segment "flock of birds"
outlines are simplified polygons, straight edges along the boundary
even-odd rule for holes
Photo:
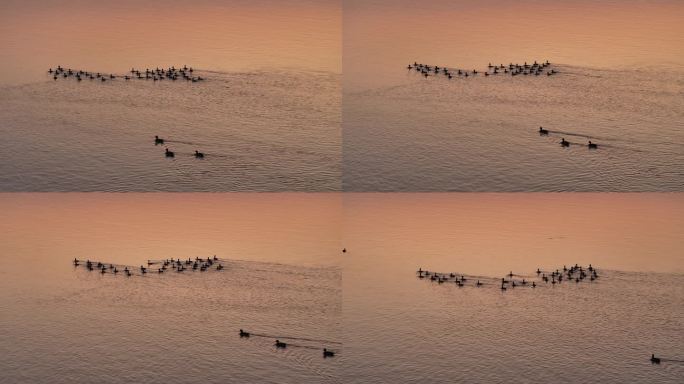
[[[137,267],[87,260],[80,260],[76,258],[73,261],[74,267],[84,266],[88,271],[98,271],[102,274],[110,274],[117,275],[120,273],[128,277],[132,276],[136,274],[142,276],[148,273],[156,273],[161,274],[169,270],[173,270],[177,272],[183,272],[187,270],[197,271],[220,270],[225,269],[220,259],[214,255],[213,257],[201,258],[197,257],[184,260],[174,258],[162,260],[147,260],[147,266],[141,265]]]
[[[542,63],[535,61],[531,64],[525,62],[522,64],[515,64],[511,63],[507,66],[501,64],[497,66],[489,63],[487,71],[479,72],[475,69],[471,70],[459,69],[429,65],[415,62],[407,66],[408,71],[414,70],[425,77],[442,75],[450,80],[455,76],[466,78],[476,76],[481,73],[486,77],[501,74],[509,74],[512,76],[523,75],[538,76],[544,73],[548,76],[554,75],[559,72],[551,68],[551,64],[548,60]],[[572,144],[563,137],[559,143],[563,147],[568,147]],[[549,135],[549,130],[539,127],[539,135],[544,136]],[[585,145],[590,149],[598,149],[598,145],[590,141]]]
[[[137,267],[88,260],[81,260],[74,258],[73,263],[74,267],[84,267],[89,271],[99,271],[100,274],[110,274],[117,275],[120,273],[128,277],[135,275],[143,276],[149,273],[153,273],[162,274],[170,270],[175,271],[179,273],[187,270],[194,271],[198,270],[202,272],[210,270],[220,271],[225,269],[220,259],[215,255],[212,257],[202,258],[198,257],[185,259],[186,260],[172,258],[161,260],[147,260],[147,266],[141,265]],[[242,338],[249,338],[250,336],[271,337],[266,335],[255,334],[239,329],[239,336]],[[276,339],[274,344],[276,348],[283,349],[288,347],[288,343]],[[335,357],[335,352],[323,347],[323,358]],[[303,347],[303,346],[295,344],[289,344],[290,346]]]
[[[535,288],[542,283],[560,284],[564,281],[578,283],[588,281],[592,282],[599,278],[597,270],[590,264],[585,268],[576,264],[568,268],[565,266],[554,271],[542,271],[539,267],[536,271],[536,281],[534,276],[527,276],[517,275],[512,272],[500,279],[492,277],[487,277],[467,276],[462,274],[433,272],[420,268],[416,271],[418,279],[425,279],[439,284],[448,283],[456,284],[459,287],[463,287],[469,284],[476,287],[481,287],[485,285],[496,285],[502,291],[519,287],[528,287]]]
[[[482,74],[486,77],[502,74],[506,75],[515,76],[521,75],[526,76],[539,76],[543,74],[550,76],[557,74],[557,70],[551,68],[551,64],[548,60],[541,63],[535,61],[531,64],[524,62],[523,64],[511,63],[507,66],[501,64],[497,66],[489,63],[487,70],[480,72],[475,69],[471,70],[443,67],[436,65],[430,65],[415,62],[406,66],[409,71],[413,70],[419,73],[426,78],[433,76],[437,76],[442,75],[450,80],[455,76],[466,78]],[[585,144],[572,143],[561,137],[560,145],[565,148],[571,145],[583,145]],[[538,131],[540,136],[548,136],[550,131],[540,126]],[[589,149],[598,149],[598,144],[589,141],[586,145]]]
[[[548,129],[544,129],[541,125],[538,131],[540,136],[548,136],[550,132]],[[598,144],[594,143],[593,144],[591,140],[590,139],[586,145],[588,149],[598,149]],[[568,141],[564,139],[566,138],[561,138],[560,145],[565,148],[570,146],[572,144]],[[575,144],[577,143],[572,143]]]
[[[156,134],[154,140],[155,146],[160,145],[164,145],[165,143],[165,139],[161,138],[157,135]],[[170,158],[175,158],[175,152],[169,150],[168,147],[165,147],[165,157]],[[196,149],[193,155],[196,159],[204,159],[205,155],[203,152],[200,152]]]
[[[137,79],[159,81],[166,79],[174,81],[182,79],[193,83],[206,80],[200,76],[194,76],[194,68],[185,66],[181,68],[176,68],[173,66],[166,68],[145,69],[145,71],[133,68],[129,72],[129,74],[121,75],[79,70],[68,68],[64,68],[59,65],[55,69],[51,68],[48,71],[55,81],[61,78],[67,79],[73,78],[80,82],[85,79],[92,80],[97,80],[104,82],[122,78],[126,81]]]
[[[284,342],[279,339],[275,339],[274,345],[276,349],[284,349],[290,346],[302,347],[304,346]],[[253,336],[266,337],[272,337],[267,335],[254,334],[243,330],[244,329],[239,329],[239,338],[249,338]],[[322,354],[324,358],[335,357],[335,352],[326,348],[322,348]],[[309,338],[305,340],[310,340]]]
[[[538,76],[544,74],[551,76],[559,72],[551,68],[551,64],[548,60],[542,63],[535,61],[531,65],[526,62],[522,64],[517,64],[509,63],[508,67],[501,64],[497,66],[489,63],[487,70],[480,72],[477,69],[469,70],[455,68],[443,67],[436,65],[431,65],[414,62],[413,64],[408,64],[406,68],[410,71],[413,70],[426,78],[433,76],[443,75],[446,79],[451,79],[455,76],[466,78],[476,76],[481,73],[486,77],[493,76],[501,74],[515,76],[521,75],[526,76]]]
[[[166,68],[159,68],[151,69],[147,68],[143,71],[131,67],[130,74],[122,75],[110,74],[65,68],[59,65],[55,69],[51,68],[48,71],[55,81],[61,78],[67,79],[73,78],[80,82],[85,79],[93,80],[97,79],[104,82],[122,78],[126,81],[135,79],[159,81],[166,79],[174,81],[181,79],[192,82],[204,81],[206,79],[199,76],[193,76],[194,69],[185,65],[181,68],[176,68],[173,66]],[[165,157],[170,158],[176,157],[174,152],[165,147]],[[196,149],[192,156],[198,159],[204,159],[205,155]],[[155,146],[164,144],[165,140],[155,135]]]
[[[588,281],[592,282],[599,278],[598,270],[590,264],[586,268],[576,264],[570,267],[564,266],[553,271],[543,271],[538,268],[535,272],[535,276],[527,276],[517,275],[511,272],[501,279],[493,277],[473,276],[467,276],[462,274],[433,272],[419,268],[416,272],[419,279],[429,280],[438,284],[450,283],[462,288],[468,284],[478,288],[486,285],[495,286],[503,292],[518,287],[524,287],[537,288],[542,282],[545,284],[551,283],[552,286],[558,285],[564,282],[577,284]],[[657,357],[653,353],[650,358],[651,364],[659,364],[663,361],[684,362],[681,360],[668,359]]]

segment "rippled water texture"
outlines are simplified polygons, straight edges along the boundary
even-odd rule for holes
[[[309,194],[306,199],[292,195],[196,194],[146,195],[68,194],[31,195],[16,194],[0,196],[5,219],[0,223],[3,267],[0,271],[0,354],[1,382],[104,383],[271,382],[276,383],[339,382],[343,346],[341,342],[341,275],[336,258],[339,254],[339,197]],[[137,266],[151,259],[204,257],[216,254],[223,259],[224,270],[153,273],[128,277],[72,267],[73,257]],[[323,359],[322,348],[333,349],[339,356]],[[275,337],[289,343],[285,350],[274,348]],[[239,338],[240,327],[254,334],[250,338]]]
[[[344,8],[343,189],[349,191],[678,191],[684,188],[684,67],[684,33],[677,17],[684,15],[684,8],[678,3],[603,2],[599,4],[578,1],[550,2],[527,1],[508,4],[493,1],[473,3],[440,1],[422,4],[375,1],[350,3]],[[488,65],[531,62],[549,60],[559,73],[553,76],[482,76]],[[425,78],[405,67],[415,62],[481,72],[468,78],[436,76]],[[551,131],[547,138],[537,135],[540,125]],[[588,140],[598,144],[598,150],[588,152]],[[560,148],[561,137],[571,142],[570,148]]]
[[[684,375],[684,309],[684,265],[681,250],[684,206],[680,195],[656,194],[346,194],[345,199],[345,243],[343,317],[345,351],[344,360],[346,382],[394,383],[431,381],[496,383],[500,382],[617,383],[630,382],[679,383]],[[548,271],[576,264],[597,266],[599,278],[592,282],[552,284],[540,283],[539,288],[518,287],[502,292],[494,282],[510,272],[533,280],[537,268]],[[452,282],[441,284],[417,278],[418,267],[441,272],[453,272],[471,277],[462,288]],[[663,358],[661,365],[650,365],[651,352]],[[487,285],[474,287],[475,279],[482,279]]]
[[[106,5],[82,1],[31,2],[14,2],[3,9],[0,36],[4,69],[0,73],[0,135],[4,140],[0,155],[0,183],[4,191],[330,191],[340,189],[341,171],[340,4],[322,1],[260,2],[144,2],[124,1]],[[58,65],[68,68],[122,75],[134,67],[139,69],[188,65],[196,68],[194,75],[207,79],[198,83],[113,80],[105,83],[92,81],[54,80],[45,71]],[[154,135],[163,137],[176,159],[165,159],[162,147],[154,147]],[[196,149],[205,154],[204,161],[195,161],[192,155]]]

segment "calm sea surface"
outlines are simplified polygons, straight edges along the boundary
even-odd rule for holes
[[[322,357],[322,348],[329,348],[343,356],[341,325],[341,272],[338,266],[341,199],[334,195],[320,195],[168,194],[164,196],[157,194],[6,194],[0,197],[2,216],[0,231],[2,269],[0,273],[0,383],[74,383],[99,382],[108,383],[267,382],[272,383],[339,382],[341,359]],[[224,270],[151,273],[143,277],[136,271],[131,277],[73,267],[72,259],[76,258],[138,267],[149,259],[209,257],[215,254],[223,260]],[[272,344],[277,337],[290,344],[280,351]],[[238,337],[240,327],[254,334],[249,338]]]
[[[347,191],[678,191],[684,189],[684,31],[680,22],[684,9],[680,2],[556,2],[526,1],[517,3],[442,1],[424,3],[377,1],[345,3],[343,42],[343,189]],[[485,77],[489,64],[531,63],[549,60],[557,75],[530,76],[503,74]],[[470,71],[479,70],[478,76],[447,78],[443,75],[424,77],[405,68],[415,62]],[[548,136],[540,137],[537,130],[542,126],[550,131]],[[598,150],[588,151],[587,142],[598,143]],[[563,137],[571,143],[567,149],[558,145]]]
[[[141,2],[125,1],[108,4],[78,1],[9,2],[0,16],[0,59],[4,64],[0,76],[0,136],[4,141],[0,154],[0,184],[4,191],[317,191],[340,190],[341,176],[341,59],[340,4],[323,1],[259,1]],[[205,81],[194,83],[184,81],[122,80],[77,82],[74,78],[54,80],[46,71],[59,65],[71,69],[124,75],[133,67],[140,69],[191,66]],[[154,146],[154,135],[164,138],[166,146],[177,154],[174,159],[165,159],[163,146]],[[204,161],[195,161],[194,150],[205,153]]]
[[[684,375],[684,258],[683,253],[684,203],[680,194],[346,194],[344,198],[346,254],[343,265],[343,289],[344,367],[345,383],[409,383],[429,381],[494,383],[501,382],[593,382],[612,383],[635,382],[679,383]],[[518,281],[536,279],[535,269],[550,271],[575,264],[596,266],[600,277],[592,282],[537,283],[537,288],[519,286],[500,292],[500,278],[512,271]],[[463,288],[452,282],[440,284],[416,277],[418,268],[467,276]],[[662,365],[650,365],[651,352],[663,358]],[[474,287],[478,278],[486,285]]]
[[[163,382],[417,382],[429,376],[449,381],[680,382],[683,374],[684,274],[681,249],[684,208],[679,194],[168,194],[4,194],[0,199],[3,216],[0,226],[3,267],[0,271],[0,349],[4,382],[121,382],[140,381]],[[127,277],[72,267],[73,257],[135,267],[149,260],[215,255],[223,259],[224,271],[154,273]],[[516,279],[536,280],[536,267],[546,272],[576,264],[597,266],[600,275],[597,281],[554,285],[537,281],[538,288],[517,287],[501,293],[497,281],[512,270]],[[416,278],[418,268],[467,276],[465,287]],[[291,344],[286,350],[276,350],[271,342],[279,337]],[[652,367],[648,359],[652,352],[664,359],[661,365]],[[322,347],[338,352],[332,360],[321,357]],[[237,329],[252,331],[254,337],[240,340]]]

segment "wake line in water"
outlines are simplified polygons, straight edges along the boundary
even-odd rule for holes
[[[191,145],[200,146],[205,145],[207,144],[197,142],[185,141],[181,140],[165,139],[164,140],[165,142],[172,143],[177,143]]]
[[[647,151],[634,148],[630,148],[611,144],[597,143],[593,143],[598,145],[598,148],[592,149],[592,151],[596,150],[607,149],[605,148],[615,149],[634,152],[643,153]],[[569,141],[565,141],[571,146],[587,147],[587,143],[582,143]],[[562,137],[559,135],[551,135],[549,136]]]
[[[604,141],[620,141],[637,144],[640,141],[633,141],[617,139],[613,139],[599,136],[593,136],[585,134],[564,131],[548,130],[548,134],[545,136],[561,137],[565,136],[580,137],[590,140],[590,139]],[[616,145],[612,144],[606,144],[602,142],[600,143],[593,143],[598,145],[597,149],[608,148],[617,149],[626,151],[637,152],[642,153],[646,151],[640,149],[621,146]],[[573,142],[567,141],[572,146],[581,146],[586,147],[588,143],[583,143]],[[647,144],[659,144],[657,143],[644,143]]]
[[[320,347],[316,347],[289,343],[287,345],[288,348],[292,347],[296,348],[300,348],[314,350],[320,350]]]
[[[602,78],[602,76],[598,75],[594,75],[585,73],[569,72],[563,71],[563,74],[572,75],[580,77],[597,78]]]
[[[202,152],[203,156],[200,160],[204,160],[209,157],[210,158],[232,158],[237,156],[233,156],[225,154],[210,153],[206,152]],[[193,152],[186,152],[172,151],[177,155],[182,155],[188,157],[195,157],[195,153]]]
[[[420,267],[416,272],[418,278],[439,284],[448,283],[454,283],[460,287],[469,286],[480,287],[484,285],[480,280],[491,281],[500,282],[500,288],[502,292],[516,287],[529,287],[533,288],[540,287],[549,283],[553,286],[560,284],[565,280],[565,285],[572,284],[586,283],[585,279],[592,283],[599,278],[597,271],[591,264],[585,269],[577,264],[575,266],[558,268],[548,275],[538,267],[535,278],[527,279],[524,278],[520,279],[523,275],[513,274],[512,271],[499,280],[495,277],[465,278],[465,275],[452,272],[446,273],[424,270]]]
[[[322,339],[315,339],[300,337],[279,336],[273,335],[253,333],[250,333],[250,336],[254,336],[275,339],[294,340],[307,341],[319,343],[324,344],[336,344],[341,345],[342,343],[340,342]],[[288,346],[290,345],[292,344],[288,344]]]
[[[593,136],[585,134],[571,132],[552,130],[548,130],[549,134],[560,134],[568,136],[582,137],[584,138],[591,139],[608,140],[610,139],[600,137],[598,136]]]
[[[302,351],[297,351],[297,349],[303,349],[321,352],[321,347],[303,346],[303,345],[287,343],[287,347],[283,348],[276,348],[280,354],[285,357],[293,360],[302,367],[307,369],[322,377],[326,378],[326,382],[338,382],[337,377],[326,370],[321,365],[313,363],[313,356],[309,353],[304,354]],[[340,350],[331,351],[333,350],[328,350],[336,355],[340,353]],[[323,360],[327,360],[326,358],[334,356],[327,356],[323,355]],[[274,347],[274,344],[269,343],[269,347]]]
[[[642,153],[646,152],[646,151],[634,148],[629,148],[621,146],[618,146],[610,144],[601,144],[600,147],[610,148],[615,149],[627,151]]]
[[[275,144],[258,142],[260,141],[251,140],[250,142],[256,145],[260,145],[265,148],[269,146],[271,151],[276,151],[280,153],[300,155],[304,156],[315,157],[319,160],[328,161],[330,156],[325,154],[312,151],[301,148],[280,147]],[[211,145],[206,143],[181,140],[159,138],[159,141],[155,143],[155,146],[163,146],[169,143],[176,144],[190,145],[194,147],[198,150],[203,147],[209,146]],[[205,155],[220,158],[233,158],[238,156],[221,153],[213,153],[201,152]],[[173,152],[182,155],[195,155],[195,153],[179,152],[174,150]]]
[[[671,362],[680,363],[684,363],[684,360],[676,359],[662,358],[661,356],[660,361],[663,362]]]

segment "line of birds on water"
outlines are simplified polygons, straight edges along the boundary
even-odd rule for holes
[[[466,78],[476,76],[481,73],[486,77],[502,74],[509,74],[512,76],[523,75],[538,76],[544,73],[548,76],[556,75],[559,72],[551,68],[551,64],[548,60],[541,63],[535,61],[531,64],[524,62],[523,64],[511,63],[507,66],[501,64],[497,66],[489,63],[487,69],[481,72],[475,69],[471,70],[459,69],[419,63],[408,64],[406,68],[410,71],[413,70],[419,73],[426,78],[433,76],[442,75],[448,79],[452,79],[455,76]]]
[[[140,265],[138,273],[142,276],[150,272],[151,265],[161,264],[156,273],[161,274],[166,272],[169,267],[173,270],[180,272],[187,270],[195,270],[205,271],[213,268],[218,271],[224,269],[218,257],[215,255],[206,259],[197,257],[195,259],[189,258],[185,260],[171,258],[162,260],[147,260],[147,267]],[[552,285],[561,284],[564,278],[569,281],[579,283],[587,278],[592,282],[599,277],[597,270],[590,264],[586,269],[576,264],[568,269],[565,265],[562,269],[557,269],[548,274],[538,268],[535,275],[547,284],[550,276]],[[74,258],[73,263],[75,267],[83,266],[90,271],[99,270],[102,275],[108,273],[116,275],[120,272],[128,277],[132,276],[136,267],[117,265]],[[429,278],[430,281],[435,281],[439,284],[447,282],[453,282],[460,287],[464,287],[470,279],[461,274],[459,279],[458,274],[433,272],[419,268],[417,272],[419,280]],[[515,275],[512,271],[501,280],[500,291],[519,286],[529,286],[533,289],[537,287],[536,281],[527,280],[523,277],[516,284]],[[274,345],[277,349],[286,349],[289,344],[276,338]],[[322,354],[324,358],[334,357],[336,352],[323,347]],[[239,329],[239,338],[247,338],[261,335],[253,335],[249,332]],[[662,359],[652,354],[650,360],[652,364],[660,364]],[[484,283],[477,279],[473,286],[482,287]],[[482,278],[491,280],[495,278]]]
[[[588,278],[591,283],[599,278],[597,269],[590,264],[585,268],[576,264],[569,268],[565,266],[549,273],[537,268],[536,275],[540,282],[549,283],[553,285],[560,284],[565,280],[571,282],[579,283],[584,281]],[[454,283],[459,287],[463,287],[471,280],[475,280],[474,287],[481,287],[486,284],[480,280],[498,281],[497,278],[490,277],[479,279],[471,277],[466,278],[465,275],[452,273],[445,273],[433,272],[419,268],[417,272],[418,279],[428,279],[439,284],[448,283]],[[499,288],[502,292],[517,287],[523,287],[528,286],[535,289],[538,286],[537,281],[527,280],[523,277],[517,281],[513,278],[516,276],[512,271],[501,279]],[[657,365],[661,364],[661,358],[652,354],[650,358],[650,362]],[[672,360],[664,359],[668,361],[683,362],[679,360]]]
[[[502,292],[516,287],[527,287],[535,288],[542,282],[554,285],[561,284],[564,280],[579,283],[588,280],[592,282],[599,278],[597,269],[590,264],[585,268],[576,264],[568,268],[565,266],[549,273],[538,268],[536,271],[536,280],[517,275],[512,272],[500,279],[492,277],[480,277],[480,278],[454,273],[443,273],[425,270],[420,268],[416,271],[418,279],[427,279],[432,282],[440,284],[447,283],[454,283],[459,287],[465,287],[470,281],[474,287],[497,284]],[[514,277],[518,277],[517,281]]]
[[[206,271],[210,269],[214,269],[218,271],[224,269],[220,259],[215,255],[212,257],[202,258],[196,257],[195,259],[189,258],[185,260],[171,258],[162,260],[147,260],[147,267],[141,265],[139,267],[116,265],[112,263],[103,263],[98,261],[84,260],[80,260],[74,257],[73,264],[76,267],[83,266],[89,271],[99,270],[101,274],[112,274],[117,275],[119,272],[128,277],[133,276],[138,271],[139,275],[143,276],[148,273],[155,273],[154,269],[150,269],[152,265],[161,265],[156,271],[157,274],[162,274],[169,269],[181,272],[188,270],[197,271]],[[335,357],[335,352],[323,347],[323,358]],[[287,343],[276,339],[274,344],[276,348],[283,349],[288,347]],[[248,338],[253,335],[240,328],[239,335],[242,338]]]
[[[149,273],[154,273],[161,274],[169,270],[173,270],[177,272],[183,272],[187,270],[197,271],[198,270],[202,272],[210,270],[222,271],[224,267],[221,260],[215,255],[212,257],[203,258],[197,257],[184,260],[171,258],[162,260],[147,260],[147,266],[141,265],[137,267],[88,260],[81,260],[74,258],[73,263],[74,267],[84,266],[88,271],[93,271],[98,270],[102,274],[110,274],[117,275],[120,273],[128,277],[132,276],[136,274],[143,276]],[[161,265],[158,267],[152,267],[157,265]]]
[[[540,136],[548,136],[550,131],[547,129],[545,129],[541,126],[540,125],[538,132]],[[562,137],[559,143],[562,147],[566,148],[570,146],[572,144],[571,143],[563,138]],[[594,143],[593,144],[591,140],[590,139],[586,145],[588,149],[598,149],[598,144]]]
[[[509,74],[512,76],[523,75],[531,75],[538,76],[546,71],[546,75],[549,76],[559,73],[554,69],[550,68],[552,64],[547,60],[539,64],[536,60],[531,64],[524,62],[522,65],[517,63],[516,64],[510,63],[507,67],[502,64],[496,66],[489,63],[487,70],[483,72],[484,76],[496,75],[500,73]],[[425,78],[429,77],[431,73],[435,76],[442,74],[448,79],[452,79],[454,75],[466,77],[473,76],[480,74],[476,69],[471,70],[453,69],[414,62],[412,66],[410,63],[407,67],[408,70],[414,70],[421,73]],[[538,131],[540,136],[548,136],[550,131],[540,126]],[[563,138],[559,143],[563,148],[568,147],[572,144]],[[590,149],[598,149],[598,145],[589,140],[586,146]]]
[[[60,77],[66,79],[73,78],[80,82],[85,79],[94,80],[98,79],[102,82],[110,81],[121,78],[127,81],[136,79],[145,80],[161,81],[165,79],[174,81],[181,79],[195,83],[206,79],[202,77],[193,75],[194,69],[185,65],[181,68],[176,68],[173,66],[166,68],[159,68],[151,69],[147,68],[143,71],[132,67],[128,74],[122,75],[104,73],[67,68],[63,68],[59,64],[55,69],[51,68],[47,71],[56,82]]]
[[[278,349],[284,349],[288,347],[288,343],[287,343],[279,339],[275,339],[274,346]],[[333,357],[335,356],[335,352],[326,348],[322,348],[323,358]],[[248,338],[252,336],[260,336],[262,335],[254,335],[240,328],[239,333],[239,338]],[[294,344],[290,344],[291,346]]]
[[[155,135],[155,139],[154,140],[155,146],[159,145],[163,145],[165,144],[165,140],[157,135]],[[170,158],[175,158],[175,152],[169,150],[168,147],[165,147],[165,157]],[[193,155],[196,159],[204,159],[205,155],[203,152],[200,152],[196,149]]]

